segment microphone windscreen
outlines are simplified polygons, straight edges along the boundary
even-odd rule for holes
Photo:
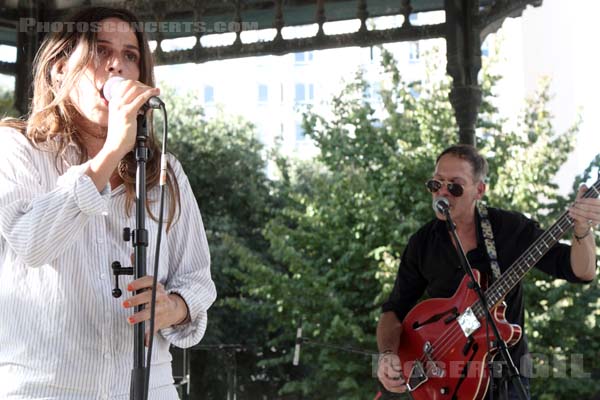
[[[450,206],[449,202],[447,198],[442,196],[440,196],[433,199],[432,207],[434,211],[438,213],[443,214],[448,210]]]
[[[106,81],[103,87],[103,91],[102,91],[105,99],[110,102],[113,96],[113,92],[117,85],[123,81],[125,79],[119,76],[113,76]]]

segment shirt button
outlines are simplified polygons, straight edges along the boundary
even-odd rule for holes
[[[103,238],[99,238],[98,240],[97,238],[97,242],[101,244],[104,243],[104,239]]]
[[[110,214],[106,211],[103,211],[102,214],[103,216],[107,216]]]
[[[106,279],[106,275],[105,273],[101,273],[100,275],[100,279],[102,280]]]
[[[105,359],[110,360],[111,358],[111,354],[109,353],[105,353],[104,356]]]

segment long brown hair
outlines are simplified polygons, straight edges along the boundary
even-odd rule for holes
[[[110,18],[116,18],[129,23],[138,40],[140,55],[139,68],[140,72],[139,81],[149,86],[155,86],[153,72],[154,65],[147,38],[137,17],[128,10],[103,7],[89,7],[76,12],[65,18],[65,24],[60,24],[61,29],[52,32],[45,38],[34,60],[33,83],[33,97],[27,121],[13,119],[0,121],[1,125],[10,126],[23,132],[33,145],[56,153],[57,158],[62,158],[69,146],[75,145],[79,152],[81,163],[87,161],[89,156],[74,121],[78,118],[78,110],[70,103],[68,95],[70,90],[83,74],[86,67],[90,62],[97,62],[97,26],[100,21]],[[126,212],[130,214],[135,198],[135,177],[136,163],[133,153],[131,152],[120,161],[117,172],[124,183],[126,191]],[[149,124],[149,138],[147,142],[150,152],[146,167],[148,190],[159,184],[160,170],[160,146]],[[168,230],[180,212],[180,198],[179,187],[173,171],[169,164],[167,178],[167,186],[169,195]],[[53,68],[60,63],[65,63],[80,45],[82,58],[59,85],[53,78]],[[151,217],[156,220],[147,203],[146,207]],[[71,22],[75,22],[77,27],[83,27],[86,29],[75,29]]]

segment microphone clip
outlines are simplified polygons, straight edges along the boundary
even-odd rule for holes
[[[111,265],[112,270],[115,277],[115,286],[112,291],[112,295],[114,298],[118,298],[122,296],[122,291],[119,287],[119,275],[133,275],[134,271],[133,267],[121,267],[120,262],[114,261]]]

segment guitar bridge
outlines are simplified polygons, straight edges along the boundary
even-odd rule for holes
[[[406,383],[406,385],[409,391],[413,391],[428,380],[427,375],[426,377],[425,371],[421,362],[417,360],[413,362],[413,365],[410,372],[409,378]]]
[[[468,337],[480,327],[481,325],[479,321],[469,306],[457,319],[457,320],[465,336]]]

